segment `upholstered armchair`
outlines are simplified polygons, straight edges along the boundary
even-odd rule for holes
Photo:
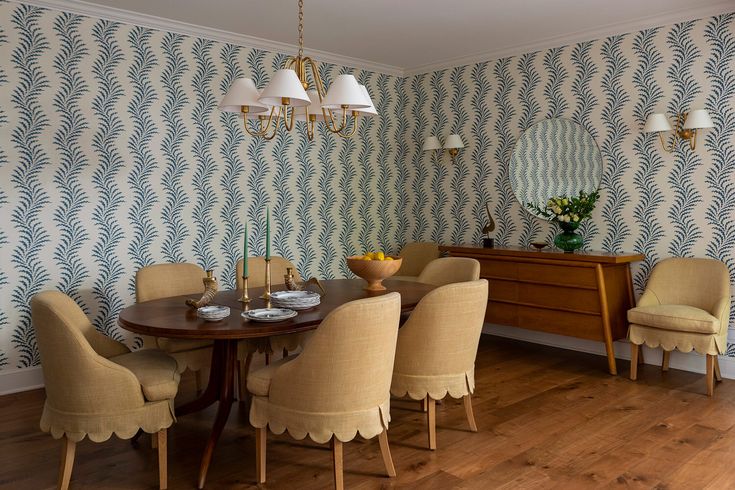
[[[399,254],[402,259],[401,267],[392,278],[394,279],[415,281],[428,263],[440,257],[440,253],[437,242],[411,242],[404,246]]]
[[[661,346],[664,351],[662,368],[667,371],[670,352],[675,349],[685,352],[695,351],[706,356],[706,378],[708,395],[713,396],[714,378],[721,380],[717,355],[725,354],[730,311],[730,279],[727,266],[719,260],[699,258],[670,258],[661,261],[654,267],[645,290],[636,307],[628,311],[629,330],[628,335],[632,353],[630,378],[636,381],[639,346],[643,344],[653,348]]]
[[[368,439],[378,436],[385,466],[389,476],[396,476],[389,450],[387,432],[390,419],[390,388],[400,311],[400,296],[397,292],[351,302],[335,309],[322,322],[298,356],[281,360],[248,375],[247,388],[253,396],[250,413],[250,422],[256,429],[256,466],[259,483],[265,482],[266,427],[278,435],[287,430],[292,437],[300,440],[307,436],[318,443],[332,442],[335,486],[339,489],[343,488],[342,458],[342,444],[355,438],[358,432],[363,438]]]
[[[480,270],[480,262],[472,258],[452,257],[445,257],[436,259],[427,264],[423,271],[418,275],[417,281],[423,283],[432,284],[436,286],[440,286],[452,283],[474,281],[479,280]]]
[[[94,442],[105,442],[113,433],[122,439],[130,439],[140,430],[157,434],[160,488],[167,488],[166,430],[175,422],[173,406],[180,378],[174,359],[159,350],[145,350],[132,352],[124,345],[97,332],[83,312],[71,298],[56,290],[38,293],[31,301],[32,320],[39,348],[47,396],[40,423],[42,430],[63,441],[58,487],[65,490],[69,485],[77,442],[87,437]]]
[[[186,263],[162,263],[144,267],[137,271],[135,285],[137,303],[168,297],[184,295],[191,295],[193,299],[198,299],[204,291],[203,279],[207,273],[196,264]],[[172,339],[159,337],[143,336],[143,344],[145,348],[154,348],[162,350],[177,360],[179,372],[182,373],[188,369],[195,373],[197,391],[202,390],[201,370],[211,365],[212,341],[191,339]]]
[[[453,398],[462,398],[470,427],[473,432],[477,431],[470,397],[475,389],[474,366],[488,299],[488,281],[483,279],[473,281],[444,285],[430,292],[421,300],[399,332],[391,390],[394,396],[426,401],[429,449],[436,450],[435,401],[443,399],[447,394]]]

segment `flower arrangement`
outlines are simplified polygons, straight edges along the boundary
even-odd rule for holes
[[[563,196],[553,197],[548,200],[544,208],[532,203],[526,205],[537,213],[550,221],[556,221],[560,223],[578,223],[590,217],[597,201],[599,198],[599,191],[596,190],[591,193],[580,191],[579,196]]]

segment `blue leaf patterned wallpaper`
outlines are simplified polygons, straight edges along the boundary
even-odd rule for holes
[[[583,225],[587,248],[614,252],[635,251],[644,252],[647,260],[634,266],[635,289],[640,293],[655,262],[671,255],[711,257],[725,261],[735,280],[735,13],[496,60],[409,77],[406,115],[409,123],[407,207],[409,211],[408,235],[413,240],[480,243],[482,225],[487,221],[484,205],[488,201],[497,225],[494,235],[497,244],[524,245],[535,239],[551,241],[557,230],[531,215],[520,206],[510,187],[508,166],[517,138],[531,125],[546,118],[564,117],[583,125],[595,139],[603,155],[602,198],[591,220]],[[647,114],[664,111],[670,114],[704,106],[710,112],[716,127],[703,133],[694,152],[684,146],[673,155],[662,152],[656,136],[641,133]],[[433,133],[443,137],[459,132],[466,144],[453,164],[446,156],[439,161],[420,149],[424,138]],[[728,354],[735,357],[735,345],[731,343]]]
[[[191,261],[213,269],[226,286],[234,285],[234,265],[240,256],[242,224],[248,220],[253,254],[264,254],[264,207],[272,207],[274,253],[292,258],[303,276],[338,277],[350,274],[339,258],[372,247],[396,251],[406,240],[479,241],[487,201],[498,224],[495,236],[498,243],[515,245],[553,237],[554,229],[524,211],[514,197],[508,181],[508,164],[518,135],[542,118],[566,117],[584,126],[597,141],[604,158],[602,201],[584,230],[590,249],[645,252],[647,260],[635,267],[635,286],[640,292],[655,261],[670,255],[710,256],[722,259],[735,270],[735,14],[721,16],[409,77],[399,77],[323,64],[321,75],[327,82],[340,73],[353,72],[368,87],[381,116],[362,122],[356,139],[346,140],[324,133],[308,144],[303,126],[267,142],[244,136],[238,119],[215,108],[233,79],[247,75],[263,86],[285,55],[14,3],[0,3],[0,370],[36,366],[39,360],[29,316],[28,299],[43,288],[59,288],[77,299],[100,331],[133,344],[136,340],[116,326],[117,311],[133,301],[134,271],[141,266],[160,261]],[[653,110],[673,111],[701,106],[711,111],[716,127],[704,133],[697,150],[666,154],[641,129],[645,116]],[[467,144],[453,164],[419,151],[426,135],[460,133]]]
[[[134,271],[147,264],[165,261],[190,261],[215,270],[220,282],[233,287],[236,261],[241,257],[244,221],[250,223],[250,243],[254,254],[264,254],[265,207],[270,205],[274,219],[273,252],[291,258],[304,276],[339,277],[349,273],[340,258],[366,248],[395,250],[405,241],[409,217],[397,211],[405,205],[406,172],[396,164],[408,156],[407,125],[402,116],[408,105],[404,78],[322,64],[321,75],[327,82],[342,72],[353,72],[368,88],[381,115],[360,125],[359,137],[349,141],[322,132],[309,144],[303,126],[268,143],[245,136],[239,119],[215,108],[235,77],[251,76],[261,88],[282,63],[284,55],[9,2],[0,2],[0,323],[0,369],[35,366],[39,359],[29,315],[29,298],[42,289],[57,288],[71,295],[83,307],[99,330],[134,345],[135,339],[116,325],[117,312],[134,300]]]

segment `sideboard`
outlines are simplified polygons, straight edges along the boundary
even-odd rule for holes
[[[441,251],[452,256],[476,258],[481,264],[481,277],[489,280],[489,295],[486,322],[605,342],[610,374],[617,374],[613,342],[627,336],[627,310],[635,305],[629,263],[642,260],[644,255],[636,253],[614,254],[610,253],[585,251],[566,253],[553,249],[541,251],[509,247],[487,248],[470,245],[440,246]]]

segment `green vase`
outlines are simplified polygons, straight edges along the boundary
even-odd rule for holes
[[[579,227],[580,222],[559,222],[559,226],[563,231],[555,237],[554,243],[556,247],[562,250],[566,253],[571,253],[579,249],[583,246],[583,237],[574,231]]]

